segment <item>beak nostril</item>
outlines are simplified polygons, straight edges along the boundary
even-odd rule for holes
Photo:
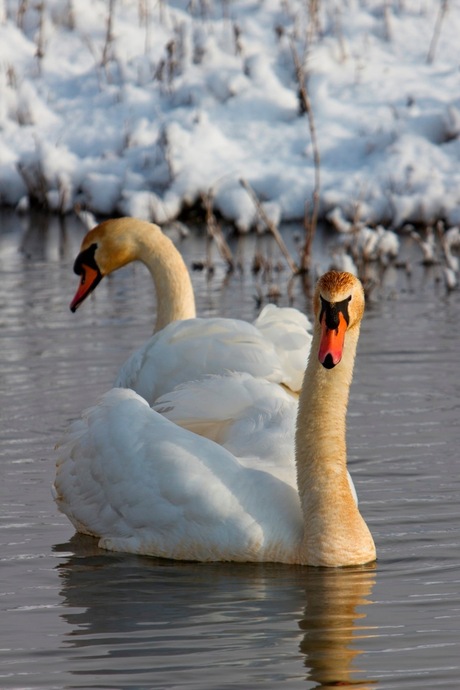
[[[325,358],[322,362],[322,364],[326,369],[330,369],[334,368],[335,364],[332,356],[330,353],[328,353]]]

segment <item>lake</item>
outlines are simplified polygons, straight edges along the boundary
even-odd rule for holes
[[[147,271],[140,265],[131,265],[103,281],[93,296],[73,316],[68,307],[78,281],[71,268],[85,230],[77,220],[2,213],[0,234],[1,298],[0,387],[1,391],[0,518],[1,688],[173,689],[282,688],[418,689],[459,688],[460,667],[460,347],[460,308],[458,291],[447,294],[436,267],[422,267],[416,247],[405,241],[401,255],[410,262],[410,270],[391,266],[376,272],[361,332],[348,418],[349,467],[360,499],[360,508],[375,538],[379,560],[374,566],[334,570],[276,565],[189,564],[101,551],[92,538],[76,536],[69,522],[57,511],[49,491],[54,475],[54,446],[68,423],[111,385],[123,360],[149,336],[154,319],[155,299]],[[292,304],[310,314],[310,298],[300,278],[291,284],[280,253],[271,239],[252,235],[230,242],[242,266],[230,274],[213,248],[214,271],[192,271],[198,313],[254,319],[265,296],[279,294],[279,305]],[[189,267],[206,257],[206,243],[196,231],[178,242]],[[328,268],[328,242],[323,233],[315,241],[314,265],[320,270]],[[253,275],[250,262],[258,249],[271,260],[270,276]],[[283,235],[294,253],[296,232],[288,228]]]

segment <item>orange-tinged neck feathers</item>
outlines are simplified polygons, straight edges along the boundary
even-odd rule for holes
[[[364,309],[364,296],[361,284],[352,274],[329,272],[319,280],[314,300],[315,326],[310,356],[299,401],[296,437],[296,458],[298,486],[306,525],[301,558],[310,565],[341,566],[361,564],[373,561],[376,557],[373,539],[359,511],[352,494],[347,474],[346,429],[346,414],[361,320]],[[333,316],[325,314],[325,303],[331,306]]]

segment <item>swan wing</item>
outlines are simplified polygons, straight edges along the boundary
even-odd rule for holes
[[[153,336],[127,360],[120,371],[114,386],[133,389],[150,403],[181,384],[207,374],[221,374],[227,371],[242,371],[278,383],[283,381],[283,372],[280,358],[273,343],[265,337],[261,331],[250,323],[234,319],[222,318],[197,318],[172,322]]]
[[[159,398],[154,405],[154,409],[178,425],[204,437],[211,439],[226,449],[246,467],[266,470],[297,490],[295,459],[295,436],[298,401],[279,386],[261,379],[255,379],[247,374],[235,373],[226,375],[207,377],[181,385],[173,391]],[[351,477],[348,471],[348,478],[353,497],[358,504],[356,491]]]
[[[66,514],[78,530],[98,537],[101,548],[180,559],[254,561],[265,560],[292,562],[303,533],[303,525],[298,495],[293,487],[264,470],[246,467],[227,450],[214,442],[181,428],[149,407],[145,400],[132,391],[125,389],[113,389],[104,395],[101,401],[70,426],[65,438],[59,446],[54,495],[59,509]]]
[[[296,489],[296,476],[294,447],[297,401],[280,386],[244,373],[235,373],[221,376],[213,376],[186,383],[155,401],[153,408],[176,424],[214,441],[225,448],[243,464],[247,467],[262,468],[281,478]]]
[[[295,392],[300,391],[311,344],[312,336],[310,332],[312,327],[308,317],[297,309],[286,307],[278,307],[272,304],[268,304],[264,308],[253,324],[274,346],[279,359],[283,375],[282,383]]]

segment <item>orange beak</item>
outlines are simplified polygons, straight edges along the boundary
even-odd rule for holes
[[[79,272],[81,276],[80,283],[74,296],[70,304],[70,311],[75,312],[78,307],[95,288],[102,278],[102,276],[99,270],[85,264],[81,264],[79,268]]]
[[[326,316],[324,313],[321,323],[321,338],[318,356],[320,362],[325,368],[330,369],[334,367],[340,362],[342,357],[345,334],[347,327],[347,322],[343,314],[339,311],[338,318],[338,327],[330,330],[326,324]]]

